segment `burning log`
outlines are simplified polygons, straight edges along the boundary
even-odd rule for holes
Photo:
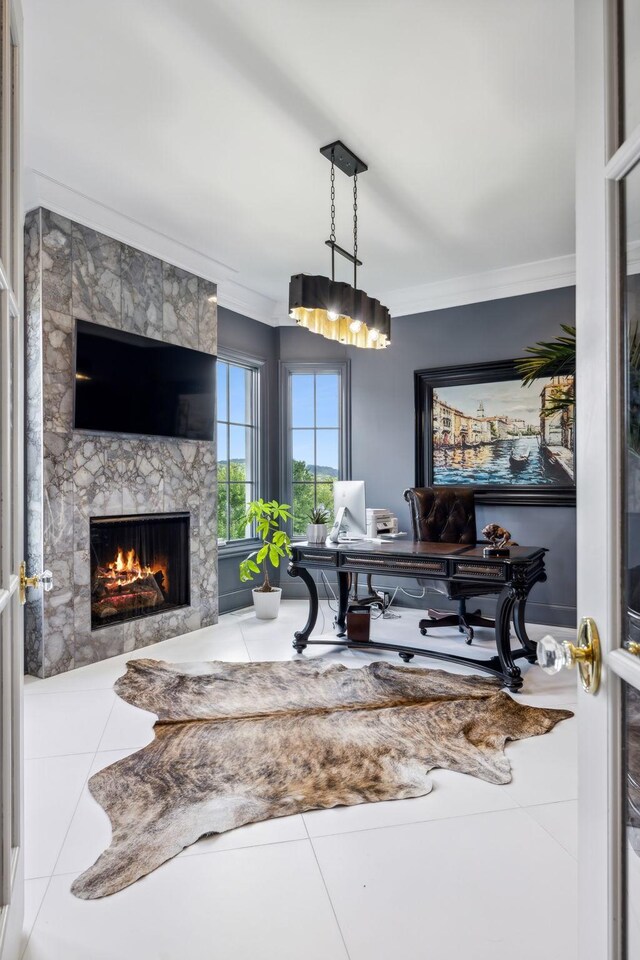
[[[165,603],[165,595],[161,587],[165,579],[162,569],[154,572],[147,566],[143,566],[138,559],[135,550],[124,551],[119,548],[115,562],[96,568],[92,586],[92,614],[100,619],[108,619],[130,609],[134,611],[159,606]]]

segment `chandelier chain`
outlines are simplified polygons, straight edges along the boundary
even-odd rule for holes
[[[354,272],[354,288],[356,287],[357,269],[358,239],[358,204],[357,187],[358,175],[356,170],[354,175],[353,196],[353,240]]]
[[[335,223],[335,171],[334,162],[332,158],[331,167],[331,176],[330,180],[331,184],[331,219],[330,240],[334,243],[336,242]]]

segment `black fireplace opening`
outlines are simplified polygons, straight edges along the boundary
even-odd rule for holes
[[[91,597],[91,624],[92,630],[117,622],[146,617],[190,605],[190,525],[188,513],[91,518],[90,523]]]

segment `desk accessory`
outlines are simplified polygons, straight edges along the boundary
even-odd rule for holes
[[[347,635],[352,642],[368,643],[370,639],[371,607],[363,604],[351,604],[348,609],[346,621]]]
[[[510,557],[510,546],[518,546],[515,542],[511,540],[511,533],[494,522],[484,527],[481,534],[489,541],[491,545],[484,547],[483,554],[486,557]]]

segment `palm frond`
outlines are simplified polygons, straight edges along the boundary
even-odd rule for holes
[[[564,333],[551,341],[539,341],[533,346],[526,348],[525,352],[531,356],[521,358],[516,361],[516,367],[522,378],[523,386],[529,386],[537,379],[572,374],[575,370],[576,342],[576,327],[562,323],[561,327]]]

